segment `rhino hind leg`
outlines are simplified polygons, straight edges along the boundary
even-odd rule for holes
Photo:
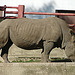
[[[49,41],[45,41],[44,44],[44,45],[41,58],[41,62],[50,62],[49,57],[49,55],[52,50],[54,46],[54,43]]]
[[[8,51],[12,44],[13,44],[11,40],[9,39],[7,43],[2,49],[1,56],[3,59],[5,63],[9,63],[8,56]]]

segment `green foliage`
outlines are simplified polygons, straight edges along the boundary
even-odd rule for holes
[[[25,62],[40,62],[40,60],[34,60],[31,59],[31,60]]]
[[[17,60],[15,62],[15,60],[11,62],[18,63],[24,63],[35,62],[40,62],[40,60],[34,60],[32,59],[27,61],[21,60]]]
[[[27,58],[30,60],[24,60],[22,59],[18,60],[20,59],[16,60],[15,60],[11,62],[18,63],[29,63],[36,62],[40,62],[41,61],[41,57],[40,59],[36,59],[30,58],[31,59]],[[70,62],[72,61],[66,58],[51,58],[50,61],[53,62]]]

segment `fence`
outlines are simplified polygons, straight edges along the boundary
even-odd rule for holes
[[[24,16],[24,5],[19,5],[18,7],[14,7],[3,5],[5,6],[0,6],[0,11],[4,11],[4,15],[5,16],[1,17],[0,18],[11,18],[9,19],[14,18],[20,18]],[[6,16],[6,14],[18,14],[18,17],[14,16],[10,17],[12,16],[7,17],[9,16]],[[7,8],[16,9],[19,11],[6,11]]]
[[[3,17],[1,16],[0,18],[4,18],[3,19],[7,18],[12,19],[16,18],[20,18],[24,17],[24,14],[35,15],[53,15],[66,16],[75,16],[75,13],[51,13],[39,12],[24,12],[25,5],[24,7],[24,5],[20,5],[17,7],[9,6],[3,5],[5,6],[0,6],[0,11],[4,11],[4,13]],[[7,8],[16,9],[19,11],[6,11]],[[14,16],[6,16],[6,14],[18,14],[18,17]],[[73,27],[75,26],[75,24],[71,24],[68,26]]]
[[[19,7],[8,6],[4,5],[5,6],[0,6],[0,11],[4,11],[4,15],[3,17],[0,17],[1,18],[13,18],[10,16],[11,17],[6,17],[5,15],[8,14],[18,14],[18,17],[13,17],[14,18],[20,18],[24,16],[24,14],[35,15],[57,15],[61,16],[59,15],[66,16],[75,16],[75,14],[73,13],[65,13],[67,14],[63,13],[51,13],[39,12],[24,12],[24,7],[26,6],[22,5],[17,6]],[[6,11],[7,8],[10,8],[13,9],[11,8],[16,9],[19,11]]]
[[[73,13],[70,14],[70,13],[65,14],[66,13],[24,12],[24,7],[25,7],[24,5],[19,5],[18,7],[11,7],[11,6],[6,6],[5,4],[4,6],[0,6],[0,10],[4,11],[4,16],[5,18],[12,18],[12,17],[7,17],[5,16],[6,14],[18,14],[18,17],[16,17],[16,18],[20,18],[24,16],[24,14],[29,14],[29,15],[59,15],[59,16],[62,15],[62,16],[75,16],[75,14]],[[6,11],[6,8],[11,8],[11,9],[14,8],[18,10],[18,12],[17,11]],[[0,18],[3,18],[3,17],[0,17]],[[15,17],[14,18],[15,18]]]

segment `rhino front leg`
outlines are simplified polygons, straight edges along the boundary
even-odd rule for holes
[[[41,62],[50,62],[49,57],[49,55],[52,49],[53,49],[54,43],[49,41],[45,41],[44,44],[43,50],[42,53]]]
[[[10,47],[12,44],[11,40],[9,40],[6,45],[2,48],[1,56],[3,59],[5,63],[9,63],[8,56],[8,51]]]

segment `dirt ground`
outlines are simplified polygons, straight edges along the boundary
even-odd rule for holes
[[[40,57],[41,59],[41,49],[35,50],[26,50],[16,47],[18,46],[12,45],[9,51],[9,55],[8,56],[10,61],[11,61],[15,60],[19,58],[19,59],[28,58],[29,56],[29,58],[33,57],[34,59],[34,57],[39,58]],[[66,58],[65,51],[60,49],[61,48],[57,48],[53,49],[50,55],[51,58],[55,57],[53,58],[60,58],[58,57],[62,58]],[[3,60],[0,56],[0,61],[4,61]],[[1,53],[1,49],[0,51]]]

